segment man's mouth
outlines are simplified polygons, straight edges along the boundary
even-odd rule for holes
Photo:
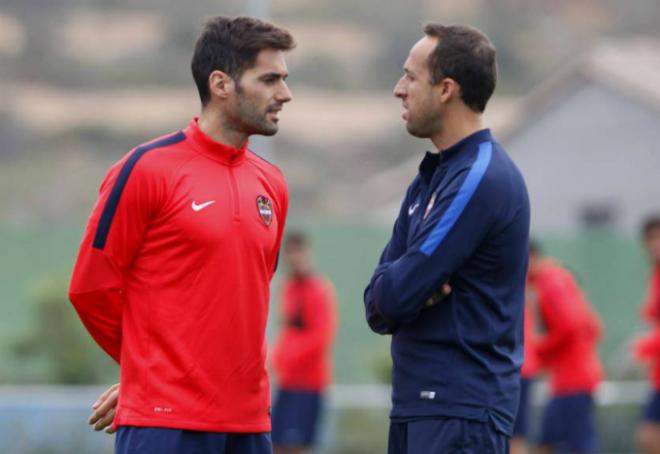
[[[282,106],[275,106],[267,109],[267,115],[271,115],[273,116],[275,121],[277,121],[279,112],[282,110]]]

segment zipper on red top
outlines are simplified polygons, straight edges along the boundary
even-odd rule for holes
[[[232,218],[234,222],[240,222],[240,206],[239,199],[238,184],[236,178],[234,169],[231,167],[229,167],[230,183],[230,190],[232,198]]]

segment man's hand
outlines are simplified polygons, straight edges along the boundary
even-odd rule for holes
[[[94,430],[99,431],[105,429],[105,432],[111,434],[115,432],[112,426],[115,415],[119,392],[119,384],[114,384],[109,389],[102,393],[92,407],[93,411],[88,420],[89,424],[94,426]]]
[[[443,284],[441,288],[432,295],[425,303],[425,307],[430,307],[436,304],[446,298],[450,294],[452,289],[448,282]]]

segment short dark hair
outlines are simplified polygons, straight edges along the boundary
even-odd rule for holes
[[[497,77],[496,62],[496,51],[495,47],[485,34],[473,27],[461,25],[445,26],[431,23],[424,26],[424,33],[428,36],[438,38],[438,44],[430,56],[428,62],[431,75],[431,82],[434,86],[444,78],[451,78],[460,85],[462,101],[473,110],[480,113],[484,111],[487,103],[494,91]]]
[[[303,249],[307,247],[308,243],[308,238],[303,232],[299,231],[291,231],[287,232],[284,243],[284,249],[295,248],[301,248]]]
[[[650,216],[645,219],[642,225],[641,233],[644,238],[648,237],[655,229],[660,229],[660,214],[656,214]]]
[[[291,34],[287,31],[267,22],[248,17],[231,18],[220,16],[216,16],[207,20],[197,41],[191,63],[192,74],[203,106],[211,99],[208,87],[208,80],[211,73],[216,70],[223,71],[235,80],[239,81],[244,71],[254,65],[260,51],[266,49],[273,49],[287,51],[295,47],[295,43]]]

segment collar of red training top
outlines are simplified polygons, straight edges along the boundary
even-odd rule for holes
[[[210,158],[221,162],[228,165],[236,165],[242,162],[245,158],[249,140],[246,141],[242,148],[235,148],[221,143],[214,140],[208,136],[199,128],[198,121],[198,117],[193,117],[188,126],[184,131],[187,138],[199,152]]]

